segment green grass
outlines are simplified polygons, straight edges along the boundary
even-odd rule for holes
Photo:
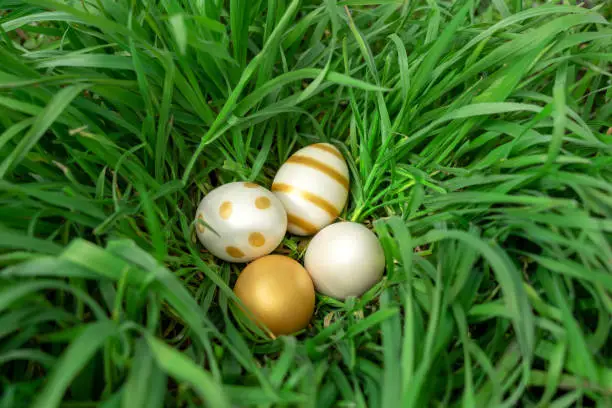
[[[612,74],[612,32],[609,3],[590,1],[585,7],[521,0],[428,1],[292,0],[244,1],[158,0],[3,0],[0,7],[0,407],[225,407],[229,406],[372,407],[612,406]],[[376,231],[388,256],[385,279],[362,297],[342,302],[319,296],[311,326],[294,336],[269,339],[239,314],[231,288],[241,268],[215,259],[195,240],[193,218],[197,203],[215,186],[235,180],[252,180],[269,187],[276,169],[298,147],[317,141],[332,141],[347,157],[352,178],[349,203],[341,218],[365,223]],[[288,235],[277,252],[301,259],[309,240]]]

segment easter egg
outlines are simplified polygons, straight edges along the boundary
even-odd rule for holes
[[[325,143],[318,143],[304,147],[292,155],[279,169],[273,181],[271,189],[285,206],[288,218],[288,231],[293,234],[305,236],[312,235],[335,220],[341,212],[347,202],[349,187],[349,174],[347,164],[339,150],[331,144]]]
[[[317,233],[310,242],[305,255],[304,265],[311,276],[317,290],[321,293],[331,297],[343,300],[349,296],[360,296],[380,280],[385,266],[385,258],[383,249],[378,239],[374,233],[361,224],[350,222],[340,222],[328,226]]]
[[[315,293],[312,281],[307,271],[296,261],[288,257],[279,255],[269,255],[258,259],[246,266],[239,276],[234,287],[234,293],[255,317],[258,323],[263,323],[275,335],[290,334],[305,328],[308,324],[313,314],[315,303]]]
[[[215,188],[202,199],[197,209],[196,216],[196,234],[200,241],[211,253],[217,257],[230,262],[246,262],[270,253],[280,244],[286,232],[287,222],[287,216],[282,204],[277,197],[268,190],[256,184],[248,182],[233,182]]]

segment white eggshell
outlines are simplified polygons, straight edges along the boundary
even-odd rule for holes
[[[328,296],[343,300],[349,296],[359,296],[372,287],[382,276],[385,265],[384,251],[376,235],[364,226],[360,224],[351,222],[339,222],[326,227],[315,235],[308,246],[305,256],[305,268],[309,272],[318,291]]]
[[[230,262],[246,262],[270,253],[280,244],[286,232],[287,224],[287,216],[283,206],[276,196],[266,189],[256,184],[247,182],[233,182],[221,186],[213,190],[204,197],[200,203],[196,212],[196,233],[200,241],[213,255]],[[203,225],[197,221],[199,218],[210,227]]]
[[[339,150],[331,144],[325,143],[317,143],[303,148],[294,153],[279,169],[273,181],[272,190],[284,205],[288,216],[288,231],[297,235],[312,235],[335,220],[344,208],[348,197],[349,181],[349,174],[347,164]]]

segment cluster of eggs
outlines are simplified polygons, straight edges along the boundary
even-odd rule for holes
[[[234,182],[223,185],[213,190],[203,198],[196,212],[196,234],[204,246],[214,255],[228,262],[250,262],[241,273],[234,287],[235,294],[256,319],[275,335],[288,334],[301,330],[308,325],[314,311],[315,289],[325,295],[340,299],[361,295],[380,279],[385,265],[384,253],[376,236],[363,225],[351,222],[334,222],[346,204],[349,191],[349,174],[346,162],[338,149],[329,143],[317,143],[298,150],[278,170],[270,190],[251,182]],[[303,265],[287,256],[268,255],[278,247],[287,231],[300,236],[314,236],[307,248]]]

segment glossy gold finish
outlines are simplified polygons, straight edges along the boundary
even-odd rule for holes
[[[292,155],[285,163],[290,163],[303,165],[312,168],[321,172],[332,178],[345,187],[348,191],[349,185],[349,180],[335,169],[315,159],[310,157],[297,155]]]
[[[344,158],[337,148],[330,144],[324,143],[318,143],[310,146],[310,147],[317,148],[317,149],[325,151],[334,155],[338,158],[342,160],[344,160]]]
[[[259,209],[266,209],[270,207],[271,203],[270,199],[269,198],[264,196],[259,196],[261,197],[257,197],[255,201],[255,206]]]
[[[269,255],[258,259],[249,264],[241,273],[234,287],[234,291],[237,296],[261,324],[262,323],[275,335],[291,334],[304,328],[308,325],[313,313],[315,304],[315,295],[314,286],[308,272],[296,261],[288,257],[279,255]]]
[[[340,212],[335,206],[325,199],[317,195],[294,187],[288,184],[282,183],[274,183],[272,186],[272,192],[281,192],[289,194],[293,193],[298,195],[317,206],[328,213],[333,220],[338,216]]]
[[[227,254],[235,258],[239,258],[244,257],[245,254],[238,248],[237,248],[233,246],[227,246],[226,249]]]
[[[220,217],[226,220],[229,219],[232,213],[232,203],[228,201],[224,201],[219,208],[219,213]]]
[[[291,213],[287,213],[287,218],[288,224],[291,224],[301,229],[310,236],[314,234],[319,230],[316,226],[306,220]]]
[[[265,238],[263,234],[259,232],[254,232],[250,234],[248,239],[251,246],[258,247],[262,247],[265,243]]]

